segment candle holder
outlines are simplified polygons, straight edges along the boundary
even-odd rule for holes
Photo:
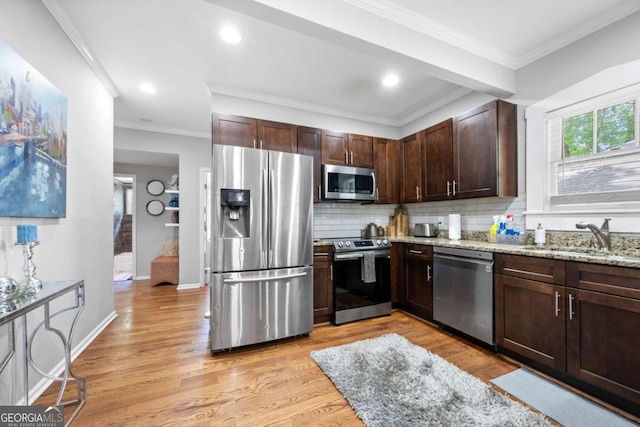
[[[20,242],[15,244],[22,246],[22,249],[25,260],[23,271],[25,275],[25,279],[20,282],[20,284],[25,294],[34,295],[44,286],[44,282],[35,276],[36,267],[32,260],[33,254],[33,248],[39,244],[39,242],[26,242],[22,243]]]

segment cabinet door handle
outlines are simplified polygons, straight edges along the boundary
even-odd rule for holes
[[[451,188],[451,182],[449,181],[447,181],[447,197],[450,197],[451,195],[450,186]]]
[[[431,275],[431,271],[432,267],[429,265],[427,265],[427,282],[431,282],[432,277]]]
[[[321,199],[322,197],[321,189],[321,185],[318,185],[318,199]]]
[[[263,149],[263,142],[261,139],[259,142],[260,145],[260,149]]]
[[[353,151],[350,151],[350,164],[351,164],[355,163],[353,161]]]
[[[453,196],[457,195],[456,194],[456,181],[454,180],[452,181],[453,185],[452,184],[453,192]]]
[[[408,252],[408,253],[422,255],[422,252],[421,251],[409,249]]]
[[[314,253],[314,257],[328,257],[329,255],[329,253],[325,252],[316,252],[318,253]]]
[[[348,150],[345,150],[345,164],[349,164],[349,156],[348,158],[349,153]]]
[[[560,311],[559,304],[560,293],[557,291],[555,291],[555,316],[559,316]]]
[[[333,281],[333,265],[330,265],[330,280]]]
[[[255,150],[256,146],[256,141],[257,143],[256,139],[253,139],[253,147]]]
[[[574,314],[573,308],[573,304],[574,296],[571,294],[569,294],[569,319],[572,320],[575,313]]]

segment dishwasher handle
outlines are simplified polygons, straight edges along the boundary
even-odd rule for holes
[[[480,266],[492,266],[494,262],[493,261],[473,259],[474,258],[467,258],[447,255],[439,254],[434,254],[434,262],[440,259],[450,261],[449,264],[453,262],[456,263],[463,263],[474,264]],[[487,270],[487,272],[491,272],[491,270]]]

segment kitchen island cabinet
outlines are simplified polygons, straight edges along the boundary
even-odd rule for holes
[[[325,246],[314,246],[314,266],[313,270],[314,276],[314,324],[329,322],[330,318],[334,311],[333,296],[333,247],[329,245]]]
[[[379,138],[373,138],[374,169],[376,170],[377,190],[376,199],[374,203],[385,204],[399,204],[399,186],[400,156],[399,142],[394,140]]]
[[[405,244],[403,256],[403,273],[404,285],[401,289],[399,297],[399,302],[409,312],[428,320],[433,319],[433,253],[432,246]]]
[[[295,153],[297,152],[297,130],[295,125],[288,124],[238,116],[219,114],[213,114],[212,121],[212,143],[215,144],[227,145]]]

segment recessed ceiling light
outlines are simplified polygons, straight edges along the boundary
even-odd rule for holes
[[[395,74],[390,74],[384,77],[383,82],[382,82],[384,86],[390,87],[394,86],[398,84],[399,80],[398,76]]]
[[[154,94],[157,92],[156,88],[152,85],[148,83],[143,83],[139,85],[139,89],[144,92],[152,94]]]
[[[229,26],[225,26],[220,32],[220,35],[222,39],[229,43],[233,43],[233,44],[237,43],[241,41],[241,36],[239,32],[234,28]]]

